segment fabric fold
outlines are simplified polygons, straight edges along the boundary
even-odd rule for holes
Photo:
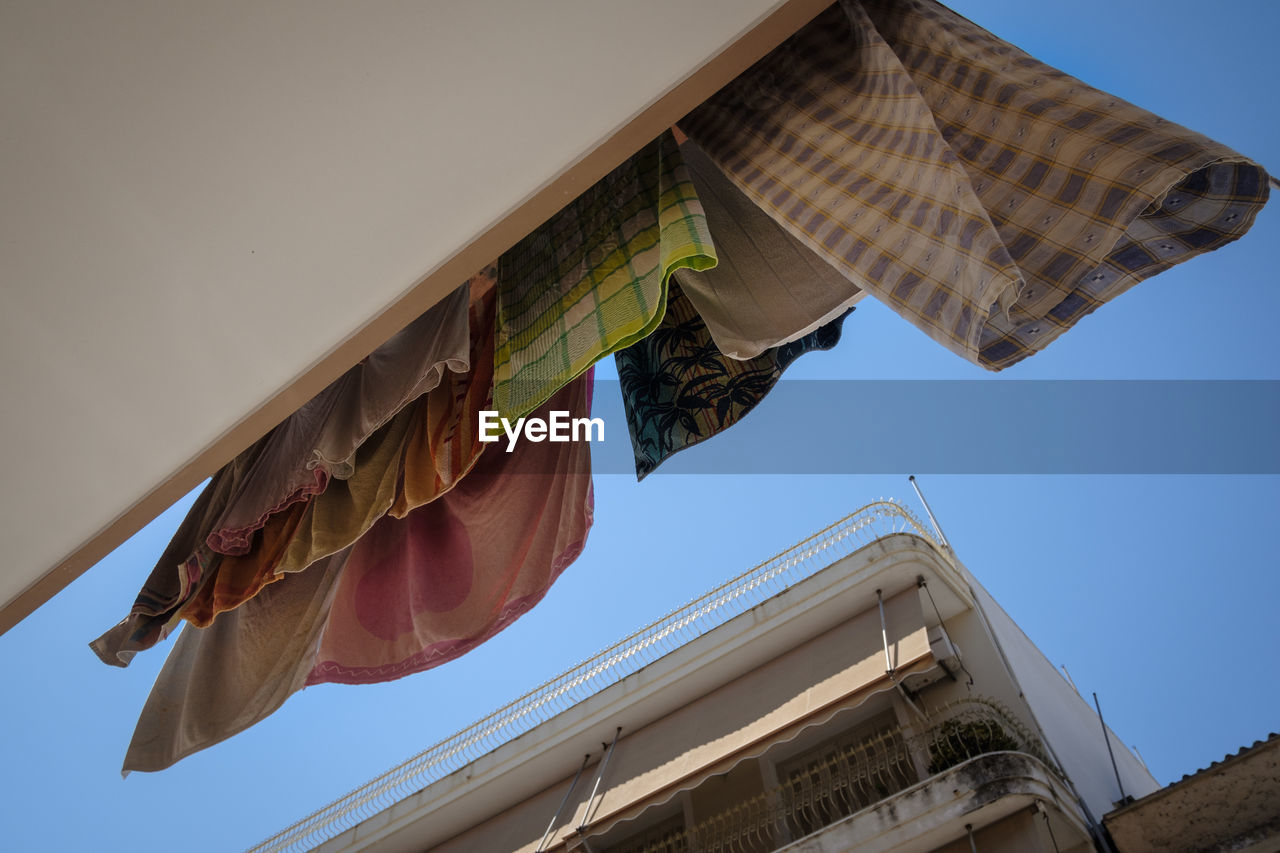
[[[186,627],[166,662],[145,705],[124,762],[124,770],[160,770],[265,718],[300,688],[320,682],[364,683],[394,679],[435,666],[459,655],[501,630],[537,602],[584,547],[593,513],[589,442],[518,442],[510,454],[496,444],[480,457],[472,471],[443,496],[408,513],[402,520],[386,515],[352,546],[320,560],[306,570],[288,574],[233,611],[219,614],[208,628]],[[559,391],[544,408],[586,417],[590,410],[590,372]]]
[[[681,152],[703,208],[719,260],[716,266],[702,271],[685,269],[675,274],[682,292],[702,320],[720,353],[732,359],[746,360],[805,336],[841,316],[865,294],[843,272],[788,232],[739,189],[692,140],[681,143]]]
[[[126,667],[137,652],[150,648],[167,636],[178,621],[177,612],[199,586],[206,564],[213,556],[204,543],[204,539],[213,522],[224,510],[228,497],[253,465],[269,438],[269,433],[215,473],[190,509],[148,576],[127,616],[88,645],[105,664]]]
[[[838,344],[846,314],[793,342],[767,350],[748,360],[728,358],[717,349],[707,326],[681,288],[673,281],[669,291],[667,313],[658,329],[646,339],[615,354],[628,429],[632,444],[638,479],[642,479],[673,454],[708,439],[734,425],[764,399],[793,361],[808,351],[829,350]]]
[[[497,444],[481,455],[471,472],[442,497],[410,512],[404,519],[384,518],[358,543],[340,581],[317,660],[306,682],[372,683],[402,677],[459,656],[496,633],[537,603],[564,569],[581,553],[591,523],[593,502],[589,442],[518,441],[510,454]],[[591,371],[556,393],[537,415],[546,418],[551,411],[564,411],[572,418],[590,417]]]
[[[280,567],[298,531],[311,516],[310,502],[294,504],[284,511],[273,516],[255,538],[254,546],[248,554],[232,556],[213,554],[201,573],[200,581],[178,607],[176,613],[178,618],[200,627],[209,625],[218,613],[234,609],[257,594],[267,585],[280,577]]]
[[[306,526],[312,499],[329,485],[329,470],[310,466],[321,455],[328,463],[341,462],[331,470],[348,478],[354,473],[354,457],[369,437],[379,432],[410,401],[447,378],[470,370],[469,291],[473,281],[481,291],[493,287],[491,269],[463,285],[216,473],[191,510],[147,578],[127,617],[89,644],[99,658],[110,665],[127,666],[134,654],[163,640],[183,616],[201,624],[252,595],[277,576],[295,534]],[[231,553],[220,553],[213,544]]]
[[[1261,167],[1228,148],[1054,70],[931,0],[841,0],[680,122],[680,126],[762,210],[865,289],[949,349],[990,370],[1001,370],[1042,349],[1084,316],[1145,278],[1242,236],[1267,198],[1267,177]]]
[[[252,537],[272,515],[325,490],[329,477],[344,479],[353,475],[355,454],[366,439],[411,402],[438,385],[446,372],[465,373],[469,370],[468,285],[463,285],[381,346],[274,429],[268,443],[208,535],[207,545],[216,552],[233,555],[247,553],[252,546]]]
[[[473,467],[482,447],[476,428],[480,411],[491,396],[494,296],[490,290],[470,308],[470,373],[447,373],[439,385],[409,404],[375,432],[355,452],[352,476],[331,481],[324,492],[269,519],[249,556],[220,558],[208,571],[192,598],[177,611],[180,617],[200,627],[207,626],[218,613],[236,608],[285,574],[299,571],[353,544],[387,513],[402,518],[413,509],[437,498],[451,488]]]
[[[473,294],[471,369],[468,373],[446,376],[440,386],[424,397],[402,455],[396,495],[388,514],[401,519],[415,508],[431,502],[447,492],[472,470],[483,448],[479,428],[479,413],[492,408],[496,295],[491,287],[479,294]],[[491,274],[485,280],[493,282]]]
[[[578,197],[500,258],[498,274],[498,320],[493,403],[502,416],[514,420],[527,414],[601,358],[650,334],[665,311],[667,282],[675,269],[711,267],[716,260],[702,209],[672,134],[666,132]]]
[[[122,771],[158,771],[170,766],[182,758],[231,737],[270,715],[305,684],[323,629],[342,566],[349,554],[344,551],[307,571],[289,576],[288,581],[272,584],[244,606],[223,614],[207,628],[186,627],[179,635],[146,700],[125,757]]]

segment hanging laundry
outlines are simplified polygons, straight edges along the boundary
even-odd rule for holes
[[[423,398],[413,431],[406,444],[401,461],[398,488],[389,514],[398,518],[444,494],[472,469],[483,447],[478,426],[480,410],[492,410],[496,294],[492,287],[496,274],[496,265],[481,278],[473,278],[471,325],[472,330],[471,371],[466,374],[447,374],[440,386]],[[480,289],[478,281],[487,282],[490,286]]]
[[[500,258],[498,274],[498,322],[494,404],[501,415],[514,420],[527,414],[599,359],[646,336],[656,327],[665,309],[667,280],[676,268],[706,269],[716,261],[702,210],[672,135],[668,131],[582,194]]]
[[[495,295],[491,290],[472,305],[469,362],[476,367],[467,374],[446,373],[439,385],[417,399],[368,437],[356,452],[351,477],[332,480],[324,491],[305,504],[296,504],[269,520],[249,556],[221,558],[206,574],[190,600],[179,609],[178,616],[200,627],[208,626],[217,614],[239,606],[286,573],[300,571],[352,544],[389,512],[402,517],[409,511],[440,496],[474,465],[482,447],[476,429],[479,410],[485,406],[491,391]]]
[[[110,665],[127,666],[134,654],[160,642],[177,624],[179,614],[212,575],[227,573],[222,587],[209,587],[201,601],[184,612],[187,617],[205,621],[230,600],[253,592],[279,573],[279,562],[309,512],[309,500],[326,489],[330,475],[351,477],[353,456],[366,439],[396,414],[393,410],[439,384],[443,376],[469,371],[468,285],[461,286],[214,475],[158,561],[126,618],[89,644],[99,658]]]
[[[510,454],[494,446],[478,460],[472,471],[441,498],[408,513],[403,520],[385,516],[356,544],[270,585],[242,606],[218,616],[208,628],[185,628],[146,701],[124,763],[124,770],[161,770],[187,755],[221,741],[266,717],[302,686],[324,682],[362,683],[394,679],[435,666],[459,655],[496,633],[535,604],[584,547],[593,513],[589,442],[518,442]],[[557,392],[545,408],[585,418],[590,412],[591,372]]]
[[[273,515],[255,539],[254,546],[247,554],[230,556],[210,552],[207,564],[203,565],[199,581],[185,598],[176,605],[176,617],[198,626],[208,626],[218,613],[233,609],[254,596],[264,587],[280,578],[280,568],[288,548],[311,511],[311,502],[293,504],[282,512]]]
[[[468,372],[468,285],[463,285],[381,346],[274,429],[270,441],[208,535],[209,548],[224,554],[244,554],[250,549],[252,536],[272,514],[324,490],[328,477],[346,478],[352,475],[354,454],[368,437],[412,401],[438,385],[446,370],[458,373]]]
[[[653,334],[638,343],[615,354],[625,412],[639,479],[643,479],[670,455],[705,440],[737,423],[763,399],[794,360],[808,351],[832,349],[840,340],[843,315],[796,341],[766,351],[746,361],[724,357],[679,284],[673,279],[669,290],[666,316]]]
[[[581,553],[591,524],[593,507],[589,442],[518,442],[509,454],[495,444],[445,496],[410,512],[403,520],[386,518],[360,540],[344,570],[309,682],[370,683],[398,678],[461,655],[509,624],[539,601],[557,577]],[[572,419],[589,417],[592,376],[591,371],[555,394],[539,412],[567,411]]]
[[[144,704],[123,764],[123,771],[160,771],[186,756],[231,737],[275,712],[288,697],[305,685],[336,584],[350,551],[344,551],[266,588],[240,608],[222,614],[206,629],[188,625],[179,635]]]
[[[1267,176],[1259,166],[1226,147],[1108,95],[1036,60],[930,0],[842,0],[680,122],[680,126],[767,213],[856,282],[946,347],[990,370],[1001,370],[1038,351],[1084,316],[1143,279],[1242,236],[1267,198]]]
[[[355,456],[355,474],[347,479],[332,479],[325,490],[304,504],[296,504],[270,518],[249,554],[241,556],[215,555],[190,600],[179,608],[178,616],[201,628],[211,623],[218,613],[238,607],[287,573],[302,571],[319,560],[346,548],[386,513],[395,492],[398,459],[420,401],[416,401],[375,432],[362,444]]]
[[[840,270],[788,232],[737,187],[694,142],[683,141],[680,149],[706,215],[707,223],[720,260],[715,267],[702,271],[683,269],[676,274],[685,297],[704,323],[719,352],[730,358],[744,360],[803,337],[839,317],[864,295]]]
[[[410,510],[436,499],[453,487],[474,466],[482,448],[477,429],[479,412],[487,403],[491,390],[495,294],[491,292],[472,308],[471,373],[449,375],[441,384],[413,402],[370,436],[355,454],[354,474],[345,479],[331,481],[327,489],[312,499],[275,564],[262,564],[256,576],[222,578],[226,571],[216,574],[225,589],[218,611],[240,605],[265,584],[287,573],[302,571],[318,561],[354,544],[388,513],[403,518]],[[198,625],[206,625],[215,613],[198,614],[184,609],[180,614]]]
[[[205,545],[205,536],[225,508],[229,496],[255,462],[270,437],[269,433],[215,473],[190,509],[143,585],[128,616],[90,643],[90,647],[105,664],[126,667],[137,652],[151,647],[167,636],[178,620],[177,611],[195,591],[208,563],[217,557]]]

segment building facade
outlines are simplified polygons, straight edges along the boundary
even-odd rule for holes
[[[276,836],[257,848],[492,853],[624,853],[906,851],[1076,851],[1109,848],[1098,822],[1126,794],[1141,797],[1159,785],[949,550],[897,503],[870,505],[639,632]]]

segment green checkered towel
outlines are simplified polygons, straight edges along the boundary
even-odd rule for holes
[[[499,262],[497,290],[498,310],[494,383],[494,406],[505,418],[523,417],[602,357],[642,339],[656,327],[664,315],[668,279],[677,268],[707,269],[715,266],[716,258],[701,206],[672,136],[668,131],[569,204],[504,255]]]

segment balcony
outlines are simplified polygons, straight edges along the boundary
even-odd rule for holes
[[[398,803],[501,749],[521,737],[706,635],[785,590],[790,589],[864,547],[894,534],[908,533],[936,548],[936,542],[923,524],[905,507],[891,501],[877,501],[865,506],[797,544],[702,595],[424,751],[254,847],[250,853],[279,853],[309,850],[329,842],[375,816],[383,816]]]
[[[957,814],[974,823],[976,812],[987,809],[991,820],[1036,800],[1063,799],[1061,776],[1043,752],[1038,740],[996,701],[974,698],[947,704],[914,726],[885,728],[868,736],[837,738],[797,759],[779,765],[781,784],[687,828],[662,824],[636,838],[607,848],[606,853],[770,853],[782,850],[838,849],[809,843],[817,836],[837,829],[855,840],[859,850],[911,845],[904,833],[919,836],[918,842],[928,843],[931,835],[942,841]]]

